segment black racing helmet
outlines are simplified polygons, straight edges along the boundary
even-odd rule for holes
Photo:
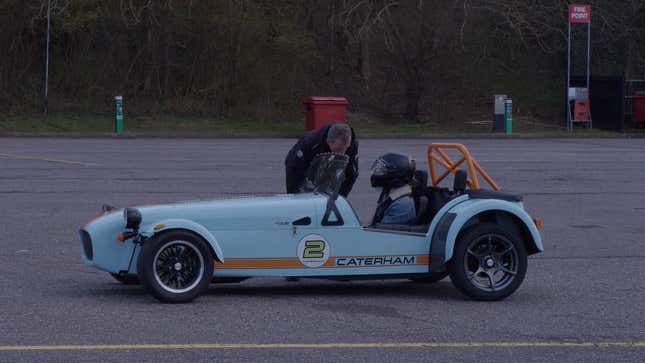
[[[388,189],[399,187],[409,183],[413,177],[416,165],[415,161],[408,156],[396,153],[386,153],[375,160],[370,169],[370,180],[372,187],[382,187]]]

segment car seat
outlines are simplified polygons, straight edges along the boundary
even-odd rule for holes
[[[415,225],[428,223],[426,214],[429,202],[429,199],[427,195],[428,187],[428,173],[423,170],[416,170],[414,174],[412,185],[412,195],[414,200],[415,208],[416,212]]]
[[[456,170],[453,183],[453,189],[443,188],[432,186],[425,188],[424,197],[419,199],[420,208],[417,212],[417,224],[426,224],[430,223],[438,211],[449,201],[455,197],[464,193],[465,193],[467,185],[467,173],[463,170]],[[421,205],[425,202],[425,206]]]

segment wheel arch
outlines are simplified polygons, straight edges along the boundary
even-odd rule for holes
[[[513,213],[503,210],[487,210],[471,217],[461,228],[456,238],[457,241],[466,229],[473,225],[480,223],[491,223],[496,224],[507,230],[509,230],[522,241],[528,255],[534,254],[540,252],[535,242],[535,238],[522,219]]]
[[[217,240],[205,227],[193,221],[181,219],[170,219],[161,221],[152,225],[147,226],[141,230],[146,234],[149,238],[160,234],[172,231],[186,231],[194,234],[206,241],[211,253],[216,260],[222,263],[224,262],[224,256]]]
[[[456,206],[444,215],[439,223],[438,230],[434,232],[432,243],[432,254],[436,256],[435,259],[441,259],[443,263],[447,262],[453,255],[454,246],[461,233],[471,226],[480,223],[495,223],[512,232],[522,240],[528,255],[543,251],[542,241],[534,222],[523,208],[521,204],[498,200],[471,200]]]

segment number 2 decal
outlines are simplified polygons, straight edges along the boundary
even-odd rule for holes
[[[322,258],[324,255],[323,251],[325,247],[325,242],[321,240],[311,240],[305,242],[305,246],[302,257],[305,258]]]

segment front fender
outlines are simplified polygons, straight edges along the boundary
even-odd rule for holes
[[[224,256],[218,242],[214,236],[204,227],[202,225],[190,220],[182,219],[166,219],[146,226],[141,228],[141,233],[146,236],[151,236],[167,230],[178,229],[185,229],[197,234],[206,240],[212,247],[215,254],[215,258],[220,262],[224,263]]]
[[[483,212],[490,211],[499,211],[508,213],[518,218],[530,234],[532,241],[525,241],[525,243],[532,243],[537,251],[543,251],[543,247],[540,235],[532,219],[524,209],[521,203],[518,203],[495,199],[470,199],[452,207],[442,218],[433,236],[432,245],[432,252],[438,257],[442,258],[442,262],[446,262],[452,257],[454,248],[458,235],[467,222],[472,218]]]

